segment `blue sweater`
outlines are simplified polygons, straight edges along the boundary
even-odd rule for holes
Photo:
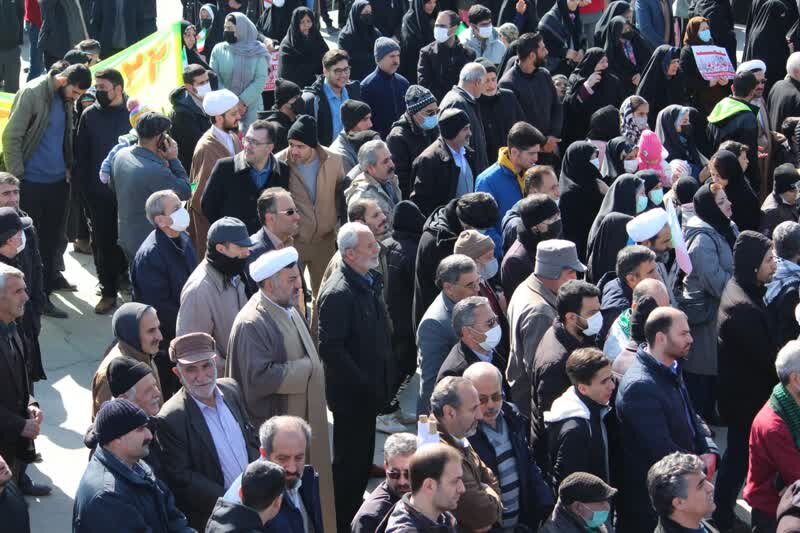
[[[405,94],[409,86],[408,80],[398,73],[389,75],[377,67],[374,71],[361,81],[361,100],[370,106],[372,115],[373,129],[379,133],[384,140],[388,135],[392,125],[406,110]]]
[[[491,194],[497,202],[499,214],[498,219],[494,226],[489,229],[487,233],[493,239],[495,246],[495,255],[501,262],[503,253],[502,221],[505,214],[523,197],[516,176],[507,168],[496,162],[478,176],[475,187],[475,192],[485,192]]]

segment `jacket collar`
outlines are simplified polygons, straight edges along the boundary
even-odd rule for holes
[[[242,150],[233,156],[234,170],[235,173],[240,173],[249,172],[251,168],[250,164],[247,162],[245,152]],[[271,154],[267,166],[271,165],[272,172],[274,173],[276,168],[275,159],[275,154]]]
[[[139,475],[126,465],[119,460],[116,456],[102,446],[98,446],[92,458],[98,461],[116,476],[123,478],[131,484],[149,487],[154,487],[156,483],[152,470],[144,461],[138,461],[137,466],[144,472],[144,476]]]
[[[145,353],[135,348],[129,344],[122,340],[117,339],[117,346],[120,352],[125,356],[130,357],[138,361],[143,362],[149,365],[151,362],[153,356]]]
[[[377,270],[370,270],[369,272],[374,282],[370,285],[365,278],[354,270],[342,259],[341,266],[341,270],[345,278],[353,285],[365,292],[371,292],[376,286],[380,286],[383,281],[383,277]]]
[[[186,248],[189,242],[189,237],[187,232],[181,232],[177,238],[180,243],[180,247],[176,244],[174,239],[169,237],[166,233],[158,228],[155,229],[157,243],[168,247],[167,249],[172,250],[179,255],[184,256],[186,252]]]
[[[680,372],[677,373],[673,372],[672,368],[666,366],[660,363],[655,357],[645,350],[646,344],[641,344],[637,350],[637,358],[641,364],[651,371],[657,373],[663,377],[676,381],[680,381]],[[678,363],[678,368],[680,368],[680,363]]]
[[[556,294],[546,287],[543,284],[539,278],[535,274],[531,274],[528,278],[527,283],[528,288],[533,292],[539,295],[555,310],[556,308]]]

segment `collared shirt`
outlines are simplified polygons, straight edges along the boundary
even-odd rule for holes
[[[225,132],[214,125],[211,125],[212,133],[217,140],[224,145],[232,156],[236,154],[235,149],[235,145],[233,139],[229,133]]]
[[[270,303],[275,306],[282,310],[288,317],[291,321],[292,314],[291,313],[291,308],[288,309],[278,304],[272,300],[261,290],[260,293],[263,298]]]
[[[260,190],[265,187],[268,181],[270,174],[272,170],[272,158],[270,157],[267,163],[264,168],[260,171],[255,168],[252,165],[248,164],[249,173],[251,177],[256,188]]]
[[[478,357],[479,360],[483,362],[487,362],[491,363],[493,359],[493,353],[494,352],[490,351],[487,353],[482,353],[476,350],[472,350],[474,354]]]
[[[474,192],[474,183],[472,171],[465,157],[465,147],[462,147],[458,152],[454,150],[446,143],[445,143],[452,155],[455,163],[460,169],[457,187],[456,190],[456,197],[462,196],[464,194]]]
[[[323,90],[329,105],[331,113],[332,133],[332,138],[335,139],[343,129],[343,123],[341,117],[341,106],[349,97],[346,88],[342,88],[341,92],[341,96],[337,96],[329,85],[327,79],[323,83]]]
[[[270,240],[273,245],[275,250],[279,250],[285,247],[287,245],[279,239],[275,234],[271,232],[268,228],[264,227],[264,231],[267,236]]]
[[[285,493],[298,510],[300,512],[303,522],[303,530],[307,533],[313,533],[313,526],[309,518],[308,513],[299,491],[302,485],[302,479],[298,478],[294,487],[285,489]]]
[[[190,395],[200,409],[213,440],[223,475],[224,486],[226,490],[246,468],[249,463],[245,441],[241,428],[225,402],[223,392],[215,386],[214,394],[216,407],[210,407]]]

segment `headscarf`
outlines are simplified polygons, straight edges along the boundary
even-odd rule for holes
[[[339,36],[339,41],[340,45],[343,37],[355,38],[357,43],[369,44],[368,48],[371,52],[374,47],[374,42],[380,34],[373,25],[367,25],[362,22],[360,18],[362,11],[371,4],[365,0],[358,0],[351,5],[346,24],[341,30]]]
[[[569,146],[564,157],[560,174],[560,190],[562,194],[570,190],[583,189],[596,189],[597,185],[595,180],[602,179],[599,171],[590,161],[597,149],[594,145],[587,141],[577,141]]]
[[[682,104],[687,103],[685,84],[683,73],[679,69],[674,77],[668,77],[667,71],[672,61],[679,59],[680,52],[678,48],[668,45],[660,45],[650,58],[642,73],[641,80],[636,90],[636,94],[646,99],[650,105],[648,120],[650,127],[654,129],[657,112],[670,104]]]
[[[116,339],[127,344],[139,352],[144,351],[141,345],[140,328],[140,322],[144,313],[153,308],[145,304],[134,302],[128,302],[121,305],[114,313],[112,319],[112,330]]]
[[[329,50],[319,30],[318,21],[311,9],[302,6],[297,8],[292,12],[290,25],[286,35],[281,42],[280,51],[283,56],[282,61],[299,61],[305,64],[321,64],[323,55]],[[308,15],[312,21],[312,25],[307,36],[302,33],[299,28],[301,20]],[[304,80],[299,80],[299,85],[303,86]]]
[[[408,10],[404,16],[404,25],[407,31],[417,36],[420,41],[427,43],[433,42],[433,22],[438,15],[439,10],[438,1],[431,15],[427,15],[424,10],[425,0],[412,0]]]
[[[665,174],[663,165],[664,157],[664,149],[657,135],[653,132],[649,130],[645,130],[640,137],[638,158],[639,162],[638,167],[638,171],[649,170],[653,171],[658,175],[662,185],[667,187],[671,186],[671,182],[667,182],[668,178]]]
[[[232,44],[225,42],[226,47],[234,57],[234,66],[232,70],[232,78],[230,82],[225,84],[228,89],[238,96],[252,83],[254,76],[252,69],[245,66],[245,59],[262,57],[266,56],[268,52],[261,43],[257,40],[258,32],[254,24],[243,13],[234,12],[229,15],[234,17],[236,22],[237,42]]]
[[[622,174],[612,183],[603,200],[590,230],[588,241],[589,248],[591,248],[596,236],[598,230],[605,217],[613,212],[629,215],[633,217],[637,215],[636,206],[636,199],[638,191],[644,187],[643,180],[632,174]]]
[[[734,268],[733,277],[744,291],[753,299],[755,304],[764,309],[763,298],[767,287],[757,282],[757,272],[767,252],[772,245],[772,241],[761,233],[754,231],[746,230],[741,232],[736,239],[733,249],[733,258]]]
[[[713,40],[708,42],[702,41],[699,36],[700,27],[704,22],[710,25],[709,19],[699,16],[690,18],[687,24],[683,42],[684,46],[710,45],[713,44]]]
[[[645,170],[638,170],[635,175],[643,181],[646,195],[647,193],[648,203],[647,211],[656,207],[662,207],[661,205],[657,206],[652,201],[650,197],[650,192],[655,190],[657,187],[661,187],[661,176],[656,171],[649,169]]]
[[[721,177],[728,180],[728,184],[724,190],[732,204],[732,219],[737,225],[741,231],[759,229],[761,213],[758,199],[745,176],[737,156],[728,150],[719,150],[713,157],[716,170]]]
[[[563,159],[560,177],[561,200],[559,206],[562,213],[563,229],[564,238],[575,243],[579,258],[584,262],[586,257],[586,245],[590,228],[603,200],[603,195],[599,190],[597,182],[601,177],[599,170],[590,162],[597,150],[593,144],[587,141],[575,141],[567,149]]]
[[[633,146],[638,144],[641,135],[645,128],[646,127],[641,127],[634,122],[634,109],[632,103],[633,96],[628,96],[623,102],[620,108],[620,120],[621,118],[620,129],[622,134],[628,144]]]
[[[290,27],[290,23],[293,19],[294,13],[298,7],[305,6],[305,2],[301,0],[286,0],[284,5],[278,7],[273,4],[270,8],[264,11],[259,18],[258,25],[264,35],[275,40],[282,40],[287,33]],[[317,24],[316,17],[312,16],[312,21]]]
[[[619,176],[626,173],[623,160],[624,156],[629,153],[633,148],[626,140],[623,136],[619,136],[612,139],[607,143],[604,161],[601,168],[601,172],[607,182],[615,180]]]
[[[629,238],[627,233],[626,226],[634,217],[630,215],[617,212],[611,212],[604,217],[597,229],[593,240],[589,242],[587,251],[588,259],[587,281],[597,283],[604,274],[615,269],[617,255],[621,249],[628,245]]]
[[[593,140],[599,140],[609,142],[614,138],[620,136],[619,109],[610,104],[597,110],[591,115],[590,124],[590,128],[587,134],[587,138]]]
[[[580,13],[580,9],[576,8],[575,12],[570,12],[567,4],[567,0],[557,0],[550,10],[543,16],[539,23],[539,30],[545,29],[555,38],[559,40],[564,49],[579,49],[581,46],[581,35],[582,27]]]
[[[676,198],[681,205],[692,203],[695,194],[700,187],[699,182],[694,178],[690,176],[685,176],[678,179],[674,187]]]
[[[730,219],[724,215],[716,203],[714,195],[710,188],[710,184],[706,183],[698,189],[694,196],[693,202],[696,216],[709,225],[723,237],[732,250],[736,240]]]
[[[612,19],[618,16],[624,18],[625,13],[633,10],[629,2],[622,0],[615,0],[608,5],[603,12],[601,17],[595,25],[594,40],[595,43],[600,44],[605,43],[609,27]]]
[[[181,26],[181,42],[185,55],[186,61],[186,65],[196,64],[201,66],[208,70],[210,69],[209,65],[199,54],[197,50],[197,40],[195,41],[195,45],[191,48],[187,47],[183,38],[184,33],[190,28],[195,28],[198,36],[197,28],[191,23],[188,21],[184,20],[180,22]]]
[[[690,115],[691,108],[677,105],[670,105],[659,112],[656,122],[656,133],[664,148],[668,152],[667,161],[678,159],[686,161],[703,168],[709,160],[699,152],[692,135],[693,125],[683,126],[680,134],[676,130],[677,124],[684,115]]]

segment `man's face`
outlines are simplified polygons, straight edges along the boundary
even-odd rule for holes
[[[7,258],[14,258],[18,254],[18,250],[22,243],[22,238],[23,230],[20,230],[0,246],[0,255],[1,255]]]
[[[109,100],[113,101],[117,96],[121,96],[122,92],[121,86],[114,86],[109,80],[98,78],[96,78],[94,86],[97,92],[104,92],[108,94]]]
[[[214,117],[215,124],[222,130],[228,132],[234,132],[238,131],[241,114],[239,106],[237,105],[221,115],[221,118]]]
[[[478,393],[480,409],[483,422],[493,426],[497,418],[501,411],[503,402],[502,387],[500,380],[495,376],[486,373],[471,381]]]
[[[377,150],[375,154],[378,162],[374,165],[369,165],[367,169],[368,173],[377,180],[382,183],[386,182],[394,175],[395,169],[391,154],[387,148],[384,147]]]
[[[582,330],[588,328],[588,320],[596,314],[600,312],[600,302],[598,297],[594,296],[590,297],[583,297],[580,312],[576,318],[577,327]]]
[[[352,133],[356,133],[367,130],[372,129],[373,125],[372,118],[372,114],[368,113],[364,118],[360,120],[350,132]]]
[[[133,461],[137,461],[146,457],[149,453],[149,446],[152,440],[152,433],[146,425],[135,429],[115,440],[119,442],[119,450],[124,457]]]
[[[672,249],[671,229],[669,225],[665,223],[665,225],[654,238],[651,250],[658,256]]]
[[[759,267],[756,273],[757,281],[762,284],[765,284],[772,280],[772,278],[776,270],[776,262],[773,248],[770,245],[770,247],[765,254]]]
[[[758,83],[754,91],[754,98],[759,98],[763,97],[765,86],[767,80],[764,71],[755,71],[754,74],[758,82]]]
[[[715,510],[716,506],[714,500],[714,486],[706,477],[701,471],[688,474],[683,477],[687,487],[686,499],[677,497],[673,499],[673,505],[676,511],[680,511],[684,515],[701,518],[708,516]]]
[[[246,247],[238,245],[234,243],[227,243],[223,244],[217,244],[216,246],[218,251],[227,257],[232,258],[238,258],[242,259],[247,258],[250,254],[250,249]]]
[[[509,151],[514,153],[510,154],[513,161],[520,171],[524,171],[535,165],[538,160],[538,155],[541,149],[541,145],[535,145],[524,150],[513,148]]]
[[[463,470],[460,462],[454,461],[448,461],[438,481],[435,481],[434,492],[432,500],[434,508],[439,512],[452,511],[457,508],[460,497],[465,491],[463,480]]]
[[[781,197],[785,203],[792,206],[796,205],[798,196],[798,191],[796,186],[787,191],[780,194]]]
[[[160,229],[170,228],[174,222],[171,215],[177,211],[182,207],[182,203],[177,196],[168,196],[163,199],[164,212],[163,215],[157,215],[153,218],[156,224]]]
[[[378,64],[379,68],[386,73],[391,75],[395,73],[398,69],[400,64],[400,51],[393,51],[385,56]]]
[[[298,481],[302,475],[305,464],[305,455],[307,443],[306,439],[303,433],[296,429],[281,429],[274,435],[272,446],[272,453],[267,456],[267,459],[279,465],[285,470],[285,479],[287,488],[294,488]]]
[[[76,100],[86,92],[86,90],[78,88],[77,86],[70,85],[66,85],[59,89],[60,94],[63,100],[67,101],[72,102]]]
[[[298,267],[295,265],[289,268],[285,268],[278,272],[271,282],[272,284],[272,295],[271,299],[278,305],[288,309],[297,305],[300,293],[302,289],[302,279]]]
[[[379,259],[380,247],[372,232],[362,231],[358,233],[358,245],[353,249],[345,251],[346,256],[354,268],[360,272],[365,272],[371,269],[376,269],[379,265]]]
[[[457,135],[453,141],[457,146],[461,147],[465,147],[469,145],[472,136],[471,127],[470,125],[466,125]]]
[[[20,190],[18,185],[6,184],[0,184],[0,207],[11,207],[15,209],[19,209],[19,202]]]
[[[540,187],[531,187],[529,194],[534,194],[538,193],[545,194],[553,200],[556,201],[560,198],[560,191],[558,179],[554,173],[550,172],[547,172],[543,174]]]
[[[444,28],[448,30],[448,36],[451,37],[454,35],[456,26],[452,28],[450,26],[451,20],[449,15],[443,12],[440,12],[435,21],[434,27],[440,27]]]
[[[299,141],[293,139],[288,141],[289,143],[289,156],[292,162],[296,164],[300,163],[303,164],[309,162],[312,156],[313,148]]]
[[[299,230],[299,224],[300,216],[290,195],[286,194],[277,196],[276,201],[276,213],[266,213],[265,219],[267,228],[278,237],[284,240],[292,236],[296,235]]]
[[[198,88],[204,85],[209,82],[209,77],[208,72],[206,72],[196,77],[195,77],[191,84],[185,84],[185,87],[193,93],[194,95],[199,97],[198,92]]]
[[[156,379],[151,372],[139,380],[135,385],[135,389],[136,393],[133,402],[145,412],[149,416],[156,416],[161,408],[162,398]]]
[[[349,82],[349,78],[351,69],[347,60],[343,59],[330,67],[330,69],[323,69],[328,83],[332,88],[341,89],[345,87]]]
[[[457,409],[452,407],[444,407],[450,414],[446,417],[448,426],[447,430],[453,437],[461,439],[474,435],[477,428],[478,423],[482,418],[482,414],[478,394],[474,386],[469,384],[459,386],[459,395],[461,404]]]
[[[658,280],[659,278],[656,266],[656,262],[653,260],[643,261],[631,274],[626,275],[626,282],[632,289],[642,280],[648,278]]]
[[[411,491],[409,472],[409,466],[411,455],[397,455],[389,458],[389,460],[384,462],[384,467],[386,471],[386,479],[389,489],[396,494],[402,495]]]
[[[476,271],[461,274],[455,284],[444,283],[445,293],[452,301],[456,303],[470,296],[477,296],[479,293],[480,274]]]
[[[487,96],[492,96],[496,94],[498,89],[498,83],[497,74],[494,72],[487,72],[487,73],[483,87],[483,94]]]
[[[274,149],[274,145],[269,138],[267,130],[263,129],[254,129],[250,127],[244,139],[244,148],[246,160],[251,164],[258,163],[260,164],[268,159]]]
[[[578,389],[583,395],[602,405],[607,405],[610,401],[612,395],[615,389],[615,385],[612,371],[610,363],[609,365],[601,369],[595,374],[590,385],[579,384]]]
[[[160,329],[160,322],[155,311],[152,308],[143,314],[139,324],[140,343],[143,352],[149,355],[154,355],[158,352],[160,343],[163,339]]]
[[[387,230],[387,217],[377,204],[373,202],[369,204],[365,212],[365,219],[363,222],[369,227],[376,239],[379,239],[385,235]]]
[[[192,396],[202,400],[208,400],[212,398],[216,387],[217,373],[217,369],[215,357],[189,364],[177,363],[176,370],[182,384]]]
[[[664,350],[666,354],[674,359],[682,358],[687,356],[692,346],[693,340],[687,319],[684,314],[673,318],[672,326],[668,332],[666,340],[666,344]]]
[[[477,307],[474,311],[473,317],[475,322],[472,326],[468,326],[464,332],[463,328],[461,334],[466,337],[467,335],[474,343],[479,344],[487,340],[486,333],[498,324],[497,317],[488,304]]]
[[[0,456],[0,492],[4,488],[11,479],[12,475],[11,471],[6,462],[2,456]]]
[[[0,306],[5,314],[15,319],[22,317],[24,313],[24,308],[26,303],[29,299],[25,281],[22,277],[12,276],[7,276],[4,289],[0,301]]]

